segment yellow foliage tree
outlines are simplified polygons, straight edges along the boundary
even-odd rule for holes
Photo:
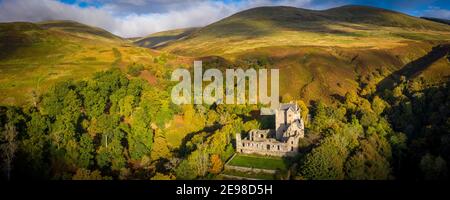
[[[306,122],[304,123],[308,123],[308,116],[309,110],[305,102],[301,100],[297,100],[296,102],[299,107],[300,107],[301,111],[301,115],[302,119]]]
[[[223,167],[223,163],[219,155],[215,154],[213,154],[213,156],[212,154],[210,158],[211,164],[210,173],[217,174],[221,172]]]

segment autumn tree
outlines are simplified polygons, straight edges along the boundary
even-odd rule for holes
[[[222,171],[223,165],[223,163],[219,155],[215,154],[212,154],[214,155],[211,155],[210,160],[211,166],[209,170],[210,173],[214,174],[218,174]]]

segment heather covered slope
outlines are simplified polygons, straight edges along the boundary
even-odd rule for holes
[[[371,7],[359,6],[345,6],[327,10],[319,11],[288,7],[261,7],[244,11],[207,26],[182,39],[167,44],[156,49],[182,55],[210,58],[215,55],[216,60],[210,63],[233,63],[237,66],[272,66],[281,69],[281,93],[284,99],[299,98],[306,100],[317,100],[321,99],[330,102],[336,100],[347,92],[364,89],[367,82],[376,82],[405,66],[409,63],[426,55],[433,47],[450,41],[450,26],[388,10]],[[449,71],[445,67],[439,70]]]
[[[96,27],[94,27],[83,24],[73,21],[57,20],[53,20],[55,21],[46,21],[38,23],[36,24],[39,26],[44,29],[60,31],[65,33],[69,33],[80,37],[86,37],[92,39],[110,40],[112,41],[119,42],[123,40],[122,38],[111,33],[103,29]]]
[[[247,50],[270,46],[332,46],[350,48],[366,48],[387,49],[398,46],[404,46],[404,41],[441,40],[450,40],[450,27],[442,24],[418,18],[395,12],[377,8],[357,6],[345,6],[322,11],[309,10],[291,7],[264,7],[251,9],[238,13],[201,29],[181,40],[162,47],[161,49],[184,55],[207,55],[218,54],[233,58],[237,54]]]
[[[50,85],[57,82],[70,79],[86,79],[96,72],[118,67],[127,73],[127,67],[135,63],[139,63],[152,72],[160,71],[166,67],[155,58],[165,57],[164,62],[179,62],[169,56],[165,56],[158,52],[144,48],[138,47],[104,30],[70,21],[50,21],[52,22],[32,23],[19,22],[13,23],[0,23],[0,96],[0,105],[15,105],[29,103],[33,97],[46,91]],[[145,70],[145,78],[155,80],[154,73]]]

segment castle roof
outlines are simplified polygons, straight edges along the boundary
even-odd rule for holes
[[[285,110],[292,109],[293,111],[297,111],[298,109],[298,105],[294,103],[287,103],[285,104],[281,104],[279,109],[281,110]]]

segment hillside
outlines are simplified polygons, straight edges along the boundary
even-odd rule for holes
[[[87,37],[91,39],[99,39],[115,41],[120,41],[124,40],[122,38],[111,33],[103,29],[95,27],[90,26],[73,21],[68,21],[62,20],[60,21],[57,20],[53,21],[46,21],[38,23],[37,23],[41,28],[51,30],[56,30],[64,32],[73,34],[77,36],[83,37]]]
[[[184,55],[202,55],[221,54],[230,57],[240,52],[260,47],[289,45],[294,46],[332,46],[345,47],[388,48],[403,45],[403,42],[411,40],[450,40],[450,27],[441,24],[391,11],[371,7],[351,6],[346,6],[322,11],[318,11],[289,7],[266,7],[256,8],[241,12],[202,28],[184,39],[159,48]],[[383,41],[382,46],[377,42]]]
[[[173,30],[154,34],[144,38],[121,38],[101,29],[70,21],[0,23],[0,132],[6,136],[1,143],[3,161],[0,167],[6,169],[0,179],[95,180],[183,180],[196,179],[200,180],[244,178],[252,179],[313,180],[419,180],[448,179],[450,156],[449,124],[450,28],[446,25],[379,8],[356,6],[346,6],[320,11],[288,7],[262,7],[244,11],[202,28]],[[276,158],[240,154],[236,137],[237,133],[244,135],[256,129],[276,128],[274,116],[259,116],[260,105],[235,104],[193,105],[175,105],[172,99],[171,73],[177,68],[190,68],[194,60],[203,60],[205,68],[276,68],[280,69],[281,101],[295,101],[301,109],[298,114],[305,122],[304,137],[298,141],[299,156]],[[255,146],[264,148],[268,141],[276,146],[268,146],[267,151],[281,151],[272,138],[266,138]],[[288,128],[283,134],[282,143],[291,132]],[[242,172],[239,167],[247,167],[251,172]]]
[[[436,22],[445,24],[450,25],[450,20],[437,18],[429,17],[422,17],[420,18]]]
[[[179,29],[166,31],[155,33],[145,37],[136,39],[133,43],[139,46],[150,48],[155,48],[159,46],[167,44],[169,42],[175,41],[183,38],[191,34],[199,29],[200,28],[187,28],[183,29]]]
[[[336,100],[347,92],[361,89],[361,80],[368,79],[375,81],[374,75],[379,76],[385,76],[396,71],[411,62],[425,55],[435,46],[450,41],[450,27],[446,25],[379,8],[360,6],[345,6],[327,10],[319,11],[290,7],[261,7],[244,11],[207,26],[184,38],[162,46],[156,49],[186,56],[209,57],[214,56],[218,59],[208,62],[212,63],[223,62],[230,62],[238,66],[258,64],[274,66],[280,69],[281,81],[281,93],[286,99],[301,98],[305,100],[317,100],[321,99],[330,102]]]
[[[158,71],[164,65],[154,63],[154,58],[158,58],[161,54],[157,52],[144,48],[137,47],[130,43],[104,30],[69,21],[51,21],[53,22],[31,23],[20,22],[12,23],[0,23],[0,95],[0,105],[20,105],[31,101],[31,97],[43,93],[55,82],[72,79],[86,79],[96,72],[118,67],[125,71],[130,64],[139,63],[154,71]],[[152,73],[146,71],[146,78],[154,80]]]

